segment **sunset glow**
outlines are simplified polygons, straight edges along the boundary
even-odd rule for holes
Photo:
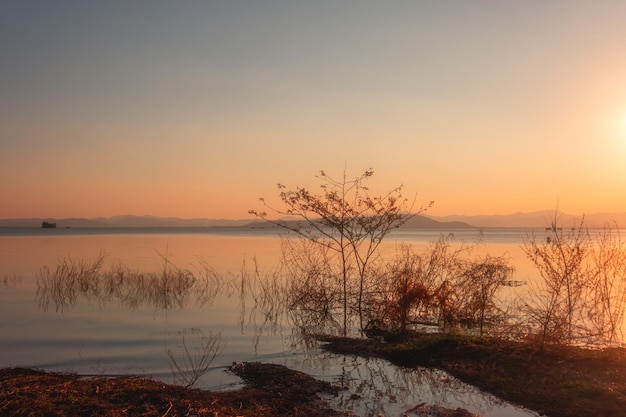
[[[0,218],[113,216],[122,214],[239,219],[258,206],[258,197],[275,198],[277,181],[289,186],[316,186],[314,175],[322,169],[339,177],[346,166],[350,177],[373,167],[372,191],[381,193],[400,184],[420,202],[436,201],[429,214],[503,214],[559,208],[573,214],[626,211],[626,3],[617,1],[491,2],[399,2],[396,6],[358,1],[293,3],[270,0],[248,3],[217,1],[184,4],[80,3],[65,1],[50,3],[10,2],[0,5],[0,47],[4,54],[0,66]]]
[[[618,133],[625,146],[626,146],[626,110],[624,110],[618,119],[616,124],[617,124]]]

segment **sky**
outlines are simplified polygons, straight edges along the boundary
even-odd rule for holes
[[[481,1],[258,0],[252,1],[4,1],[0,3],[0,218],[113,216],[127,214],[190,218],[249,218],[248,209],[261,209],[260,196],[272,203],[278,202],[276,183],[318,191],[320,169],[335,177],[355,177],[370,167],[375,171],[368,187],[375,196],[403,184],[404,194],[420,204],[435,201],[427,214],[438,216],[457,214],[505,214],[557,208],[571,214],[626,211],[626,1]]]

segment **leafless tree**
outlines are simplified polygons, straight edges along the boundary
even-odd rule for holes
[[[431,206],[432,202],[414,211],[413,203],[402,196],[402,186],[397,187],[382,196],[371,197],[365,182],[373,175],[373,170],[369,169],[350,181],[345,171],[340,179],[336,179],[321,171],[317,177],[321,182],[321,193],[314,193],[305,188],[288,189],[282,184],[278,185],[282,208],[273,208],[264,199],[260,199],[266,208],[273,216],[264,211],[251,210],[250,213],[290,232],[336,254],[340,271],[342,286],[343,318],[343,333],[348,331],[349,299],[349,287],[352,281],[356,281],[355,305],[360,322],[360,327],[363,328],[363,299],[370,263],[374,259],[381,242],[390,231],[400,226],[412,217]],[[288,216],[296,221],[284,221],[273,217]]]

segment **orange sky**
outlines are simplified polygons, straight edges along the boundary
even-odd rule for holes
[[[626,1],[563,1],[545,2],[399,2],[390,7],[382,2],[305,2],[263,1],[246,3],[218,1],[189,4],[129,4],[120,0],[98,4],[66,1],[36,4],[13,2],[0,6],[0,164],[0,218],[41,217],[91,217],[123,214],[221,218],[248,218],[247,210],[259,208],[258,196],[273,200],[276,183],[315,187],[315,174],[321,169],[340,177],[346,164],[351,177],[372,166],[372,191],[381,193],[402,183],[408,195],[418,194],[418,202],[436,201],[429,214],[500,214],[558,208],[572,214],[626,211],[626,17]]]

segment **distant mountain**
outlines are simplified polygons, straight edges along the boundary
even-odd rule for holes
[[[123,215],[107,218],[101,217],[88,219],[84,218],[34,218],[0,219],[0,227],[27,227],[40,228],[43,222],[56,223],[58,228],[72,227],[76,228],[131,227],[237,227],[266,228],[273,227],[266,222],[256,219],[241,219],[237,220],[200,218],[186,219],[167,217]],[[456,229],[490,227],[532,228],[541,228],[549,226],[555,215],[554,211],[547,210],[528,213],[515,213],[507,215],[484,215],[468,216],[464,215],[434,216],[416,215],[402,227],[407,228],[443,228]],[[615,223],[619,226],[626,227],[626,213],[597,213],[585,216],[585,223],[589,228],[602,227],[606,222]],[[582,217],[558,212],[558,220],[560,224],[567,227],[576,225]],[[294,221],[289,218],[283,221]]]
[[[81,218],[65,218],[61,219],[45,218],[10,219],[0,219],[0,227],[27,227],[40,228],[43,222],[56,223],[58,228],[92,228],[119,227],[123,228],[160,227],[235,227],[268,228],[273,226],[267,222],[256,219],[244,219],[236,220],[200,218],[186,219],[167,217],[123,215],[107,218],[101,217],[89,219]],[[472,228],[469,224],[457,221],[440,221],[422,216],[415,216],[402,227],[413,228]],[[284,222],[295,222],[295,220],[285,219]]]
[[[59,219],[45,218],[0,219],[0,227],[41,227],[43,221],[52,222],[56,223],[58,228],[73,227],[79,228],[83,227],[88,228],[121,227],[127,228],[130,227],[212,227],[241,226],[251,222],[251,219],[243,220],[213,219],[200,218],[186,219],[167,217],[123,215],[107,218],[101,217],[89,219],[83,218],[63,218]]]
[[[555,210],[546,210],[527,213],[518,212],[506,215],[477,215],[473,216],[461,215],[439,216],[430,218],[444,222],[462,222],[470,224],[476,227],[500,227],[523,228],[541,228],[550,226],[555,217]],[[585,225],[591,228],[603,227],[607,223],[616,224],[621,227],[626,227],[626,213],[595,213],[584,215]],[[560,212],[556,213],[557,221],[562,225],[567,227],[577,225],[581,220],[583,215],[573,215]]]
[[[467,222],[455,220],[444,220],[436,218],[431,218],[421,215],[417,215],[407,221],[402,227],[405,228],[433,228],[458,229],[462,229],[475,228],[475,226],[471,225]]]
[[[250,222],[250,220],[235,220],[215,219],[199,218],[185,219],[170,217],[142,216],[125,215],[123,216],[116,216],[106,219],[97,219],[107,224],[107,227],[195,227],[238,226]]]
[[[419,215],[416,215],[405,223],[401,228],[442,229],[460,229],[475,228],[465,222],[451,221],[442,222],[434,219]],[[242,226],[258,229],[259,228],[270,228],[277,227],[268,222],[261,220],[256,220]],[[291,218],[280,219],[279,221],[286,225],[292,225],[295,227],[299,220]]]

